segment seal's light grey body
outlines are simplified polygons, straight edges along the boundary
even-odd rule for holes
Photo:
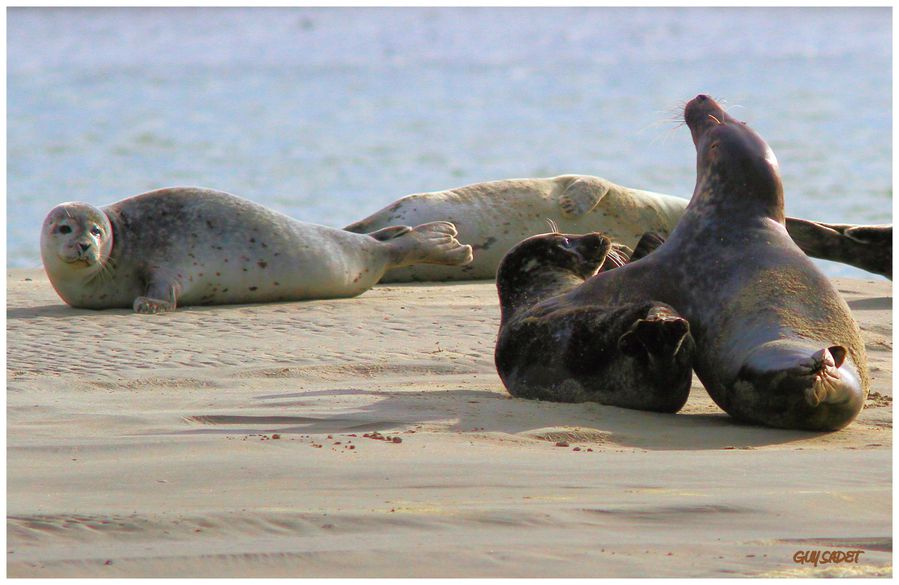
[[[355,233],[363,233],[395,224],[414,224],[442,220],[452,222],[459,231],[459,239],[473,246],[474,260],[464,267],[414,266],[390,270],[384,275],[383,282],[477,279],[493,279],[504,254],[527,237],[547,232],[547,219],[553,220],[561,232],[572,233],[602,232],[616,242],[632,248],[645,232],[652,231],[667,236],[682,215],[687,202],[681,198],[623,187],[602,178],[584,175],[564,175],[552,178],[511,179],[474,184],[454,189],[408,195],[366,218],[344,228]]]
[[[394,226],[371,235],[355,234],[333,228],[301,222],[231,194],[206,189],[174,188],[158,190],[129,198],[100,209],[83,203],[62,204],[49,213],[42,234],[42,254],[47,274],[60,296],[72,306],[88,308],[132,307],[141,313],[168,310],[180,305],[244,303],[356,296],[376,284],[387,268],[418,262],[463,263],[470,259],[470,248],[457,243],[453,226],[443,221],[414,228]]]

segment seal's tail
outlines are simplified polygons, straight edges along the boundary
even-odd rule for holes
[[[463,265],[471,262],[473,258],[472,246],[461,244],[456,238],[457,230],[451,222],[439,221],[420,225],[414,228],[386,228],[377,232],[372,236],[392,246],[393,262],[392,268],[417,264]],[[387,230],[394,230],[393,235]]]
[[[866,392],[857,368],[849,359],[847,349],[841,345],[834,345],[816,350],[782,341],[775,341],[762,345],[750,354],[740,371],[737,384],[741,384],[742,391],[751,401],[751,417],[742,412],[737,414],[773,426],[820,431],[833,431],[849,424],[863,407]]]

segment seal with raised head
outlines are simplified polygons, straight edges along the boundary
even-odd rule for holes
[[[598,271],[615,271],[633,256],[627,248],[613,243],[601,233],[578,235],[553,233],[531,237],[512,249],[502,260],[497,275],[497,287],[501,308],[501,321],[495,349],[495,361],[499,375],[510,394],[519,397],[562,402],[592,402],[635,409],[665,412],[677,412],[688,398],[692,376],[693,343],[687,322],[669,305],[653,301],[627,302],[614,304],[556,303],[549,307],[539,303],[581,285]],[[651,233],[637,244],[637,256],[653,237]]]
[[[73,307],[97,309],[131,307],[137,312],[150,313],[173,310],[176,306],[284,301],[357,296],[374,285],[387,269],[421,262],[461,264],[471,261],[471,248],[458,242],[453,224],[438,221],[416,227],[392,226],[364,235],[299,221],[231,194],[200,188],[167,188],[134,196],[101,208],[82,202],[62,203],[49,212],[42,227],[41,246],[42,260],[50,281],[62,299]]]
[[[604,178],[586,175],[565,175],[552,178],[511,179],[479,183],[447,190],[408,195],[365,218],[346,227],[348,231],[363,233],[397,224],[412,225],[441,220],[454,222],[461,240],[473,244],[474,260],[465,266],[420,265],[390,270],[384,275],[383,282],[493,279],[502,258],[511,248],[524,239],[545,232],[545,220],[553,221],[563,233],[602,232],[618,243],[633,247],[643,233],[653,231],[665,237],[671,233],[688,205],[688,199],[618,185]],[[786,218],[787,230],[804,252],[815,257],[844,263],[891,278],[892,226],[863,226],[833,225]]]
[[[714,401],[736,419],[777,427],[823,431],[838,430],[852,421],[863,406],[869,384],[864,344],[848,307],[833,286],[792,241],[784,226],[783,189],[776,157],[765,141],[747,125],[729,116],[712,98],[701,94],[686,104],[684,116],[697,150],[697,177],[695,191],[685,214],[668,239],[645,258],[595,276],[573,291],[545,301],[544,312],[562,306],[653,300],[669,304],[688,320],[695,345],[694,370]]]

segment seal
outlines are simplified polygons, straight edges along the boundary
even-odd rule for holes
[[[865,348],[846,302],[791,239],[784,225],[783,190],[777,159],[767,143],[748,126],[727,114],[712,98],[701,94],[686,104],[684,116],[697,150],[697,178],[694,193],[681,221],[665,242],[644,258],[595,276],[576,289],[545,301],[544,312],[560,306],[652,300],[668,304],[687,320],[695,343],[694,370],[714,401],[731,416],[744,421],[777,427],[821,431],[838,430],[851,422],[862,408],[869,386]]]
[[[471,261],[471,247],[457,242],[455,227],[446,222],[433,222],[415,227],[391,226],[366,235],[298,221],[231,194],[202,188],[167,188],[134,196],[101,208],[82,202],[62,203],[49,212],[42,227],[41,252],[46,273],[61,299],[74,307],[96,309],[130,307],[141,314],[174,310],[177,306],[282,301],[357,296],[374,285],[388,268],[423,262],[462,264]]]
[[[451,221],[459,231],[461,241],[473,243],[474,261],[466,266],[418,266],[389,270],[382,280],[386,282],[494,279],[500,261],[509,250],[525,238],[545,232],[545,220],[553,221],[561,231],[568,233],[602,232],[618,243],[633,247],[643,233],[653,231],[666,238],[675,227],[688,205],[688,199],[619,185],[603,178],[586,175],[565,175],[552,178],[511,179],[479,183],[449,190],[407,195],[368,217],[345,227],[349,232],[364,233],[396,224],[414,225],[435,221]],[[830,225],[787,217],[786,227],[804,252],[815,257],[844,263],[891,278],[892,239],[890,226],[868,226]]]
[[[691,385],[693,344],[688,324],[669,304],[650,302],[609,304],[557,303],[548,308],[540,302],[581,285],[598,271],[615,271],[628,261],[629,250],[599,233],[579,235],[553,233],[531,237],[512,249],[502,260],[497,275],[497,287],[501,308],[501,321],[495,349],[495,363],[500,377],[510,394],[517,397],[563,402],[597,402],[602,404],[649,411],[676,412],[686,403]],[[655,237],[649,233],[637,246],[647,240]]]
[[[667,236],[682,215],[687,202],[680,198],[623,187],[602,178],[583,175],[565,175],[551,178],[514,179],[486,182],[443,191],[408,195],[366,218],[345,227],[349,232],[362,233],[419,218],[434,218],[423,221],[445,220],[456,224],[461,240],[473,244],[473,263],[457,268],[415,266],[387,271],[383,282],[494,279],[501,260],[513,247],[526,238],[546,232],[546,220],[554,222],[560,231],[567,233],[602,232],[615,242],[632,247],[645,232],[652,231]]]

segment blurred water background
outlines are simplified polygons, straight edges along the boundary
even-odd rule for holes
[[[891,12],[889,8],[712,9],[600,8],[540,9],[389,8],[267,9],[41,9],[8,9],[7,264],[13,267],[40,266],[39,229],[46,211],[61,201],[84,200],[100,206],[159,186],[198,185],[232,192],[303,220],[340,227],[368,215],[399,196],[493,179],[578,173],[601,175],[624,185],[689,197],[695,177],[695,153],[687,128],[678,125],[679,107],[697,92],[718,97],[766,138],[780,160],[789,215],[842,223],[891,223]],[[820,266],[831,275],[869,277],[867,273],[823,261]]]

